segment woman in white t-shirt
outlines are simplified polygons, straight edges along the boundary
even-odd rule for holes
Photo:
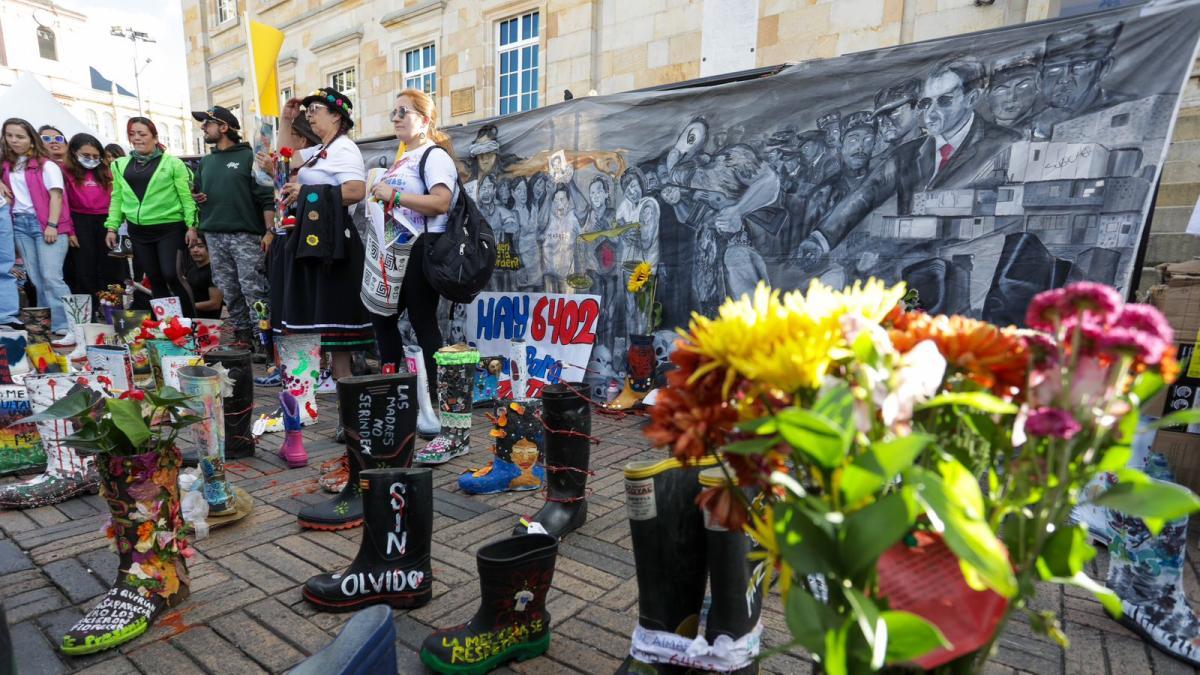
[[[371,324],[361,303],[352,300],[357,294],[364,257],[363,243],[348,213],[344,213],[343,226],[333,235],[344,237],[340,247],[345,255],[327,258],[297,257],[300,238],[298,230],[289,235],[286,250],[282,307],[271,307],[272,314],[278,313],[284,333],[320,333],[322,340],[322,350],[330,353],[332,375],[335,380],[351,375],[350,351],[366,349],[373,340]],[[306,119],[322,142],[317,146],[304,148],[292,160],[292,167],[299,166],[295,181],[286,183],[281,189],[282,199],[293,206],[304,187],[322,185],[338,186],[342,206],[347,207],[362,200],[366,191],[363,159],[357,146],[346,134],[353,126],[352,104],[348,98],[330,87],[324,87],[303,98],[289,100],[282,111],[280,135],[281,142],[297,148],[300,144],[293,139],[292,123],[304,105]],[[292,209],[298,221],[302,212],[316,217],[320,198],[317,192],[308,192],[303,207]]]
[[[428,281],[423,269],[424,245],[431,235],[445,232],[448,211],[457,195],[458,176],[448,137],[436,128],[436,113],[432,99],[419,89],[405,89],[397,98],[390,116],[400,147],[395,162],[370,189],[370,197],[382,203],[385,215],[383,228],[369,227],[366,236],[366,264],[363,270],[360,296],[374,326],[381,364],[400,364],[404,356],[404,346],[398,324],[399,314],[406,310],[424,357],[431,399],[437,401],[436,365],[432,356],[443,344],[436,313],[439,295]],[[425,163],[423,176],[420,167],[423,156]]]

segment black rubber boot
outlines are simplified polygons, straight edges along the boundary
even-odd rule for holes
[[[762,588],[757,588],[752,598],[747,599],[747,592],[754,567],[748,556],[753,547],[753,541],[742,532],[729,530],[715,523],[704,512],[706,547],[711,600],[705,624],[705,639],[711,646],[722,634],[736,641],[757,630],[762,603]],[[718,487],[727,484],[726,475],[719,466],[701,471],[699,482],[702,488]],[[748,663],[738,668],[720,671],[740,675],[753,675],[760,672],[757,662],[751,657]],[[747,490],[747,497],[752,499],[753,495]],[[757,653],[757,646],[752,650]]]
[[[363,470],[378,468],[406,468],[410,466],[415,445],[416,420],[418,409],[415,396],[416,374],[401,374],[346,377],[338,381],[337,390],[341,420],[346,430],[346,448],[349,477],[343,489],[329,501],[305,507],[298,514],[299,524],[304,528],[323,530],[338,530],[356,527],[362,523],[363,515],[359,474]]]
[[[253,456],[255,449],[255,441],[251,431],[251,425],[253,420],[254,392],[252,353],[248,350],[232,349],[219,349],[207,353],[204,357],[205,363],[210,366],[219,364],[225,368],[233,382],[232,393],[223,401],[225,426],[225,459],[238,459]]]
[[[351,611],[370,604],[387,604],[394,608],[409,609],[426,605],[432,598],[432,576],[430,554],[433,517],[432,472],[428,469],[373,469],[360,472],[359,480],[363,493],[364,526],[359,551],[348,569],[336,574],[321,574],[308,579],[303,588],[304,598],[324,611],[338,612]]]
[[[479,548],[477,559],[481,590],[480,607],[467,624],[435,631],[424,640],[420,653],[421,661],[435,672],[462,675],[482,675],[514,659],[523,661],[542,654],[549,648],[551,618],[546,609],[546,597],[552,581],[558,544],[557,540],[549,535],[529,534],[498,540]]]
[[[675,459],[636,461],[624,466],[627,511],[629,515],[639,595],[639,628],[679,635],[681,645],[694,638],[698,630],[706,583],[706,538],[702,514],[695,501],[700,489],[698,478],[702,469],[715,464],[715,458],[706,455],[699,465],[685,466]],[[631,654],[616,673],[668,673],[685,672],[681,667],[654,662],[648,655],[637,659]]]
[[[545,427],[544,436],[546,480],[545,499],[546,503],[532,519],[543,527],[549,535],[559,538],[583,525],[587,516],[586,486],[589,468],[591,420],[589,403],[578,393],[584,389],[582,383],[574,384],[557,383],[546,386],[542,391],[542,421]],[[526,528],[522,525],[514,529],[514,534],[523,534]]]

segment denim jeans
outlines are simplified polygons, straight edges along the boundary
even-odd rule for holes
[[[69,245],[67,236],[60,234],[54,244],[46,244],[36,215],[24,213],[13,215],[13,228],[15,241],[21,253],[29,277],[37,289],[39,305],[51,308],[52,330],[58,332],[70,330],[61,298],[72,293],[64,280],[63,267]]]
[[[0,324],[18,323],[19,302],[16,279],[11,274],[15,261],[15,249],[12,216],[9,204],[0,205]]]

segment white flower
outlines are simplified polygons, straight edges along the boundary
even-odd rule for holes
[[[942,383],[946,367],[945,359],[931,340],[926,340],[919,343],[911,350],[899,358],[897,366],[893,372],[891,386],[884,390],[881,399],[879,387],[874,390],[876,404],[879,405],[884,424],[889,427],[911,420],[915,405],[928,400],[935,395]]]

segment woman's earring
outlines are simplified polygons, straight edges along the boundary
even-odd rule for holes
[[[420,132],[419,136],[423,141],[426,137],[426,134],[423,130],[422,132]]]

